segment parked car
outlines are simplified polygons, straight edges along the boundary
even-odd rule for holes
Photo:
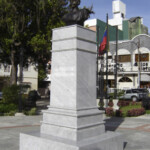
[[[126,100],[138,101],[143,99],[147,97],[148,97],[149,92],[145,89],[127,89],[129,90],[125,90],[124,95],[119,98]]]
[[[0,92],[0,100],[2,100],[2,92]]]

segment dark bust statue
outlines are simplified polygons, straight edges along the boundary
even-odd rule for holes
[[[78,24],[83,26],[84,21],[88,19],[89,18],[91,13],[95,13],[92,11],[92,6],[91,8],[87,8],[79,9],[78,7],[80,4],[80,0],[70,0],[70,3],[68,13],[63,16],[63,21],[67,24],[65,25],[69,25]]]

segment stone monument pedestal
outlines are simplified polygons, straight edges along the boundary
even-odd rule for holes
[[[25,134],[21,133],[20,138],[20,150],[123,150],[123,142],[119,133],[109,132],[105,132],[105,128],[103,120],[103,111],[99,111],[96,105],[96,34],[95,32],[77,25],[70,26],[59,28],[53,30],[52,60],[51,87],[51,103],[47,111],[43,111],[43,120],[41,125],[41,129],[39,133],[31,134]]]

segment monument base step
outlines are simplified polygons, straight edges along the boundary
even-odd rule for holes
[[[52,136],[44,134],[39,133],[29,134],[25,134],[21,133],[20,136],[20,150],[123,150],[123,141],[122,137],[120,133],[108,132],[105,133],[95,137],[82,140],[78,142],[70,140],[62,139],[64,138],[59,138]]]

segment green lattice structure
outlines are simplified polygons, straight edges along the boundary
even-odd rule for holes
[[[124,20],[123,23],[123,30],[118,30],[118,40],[130,40],[136,36],[136,35],[143,34],[148,34],[148,28],[142,24],[142,18],[140,17],[133,17],[128,20]],[[100,44],[100,40],[101,41],[106,27],[106,23],[100,20],[97,20],[97,27],[99,30],[99,38],[98,40]],[[109,41],[115,41],[116,39],[116,27],[112,26],[109,25]]]

